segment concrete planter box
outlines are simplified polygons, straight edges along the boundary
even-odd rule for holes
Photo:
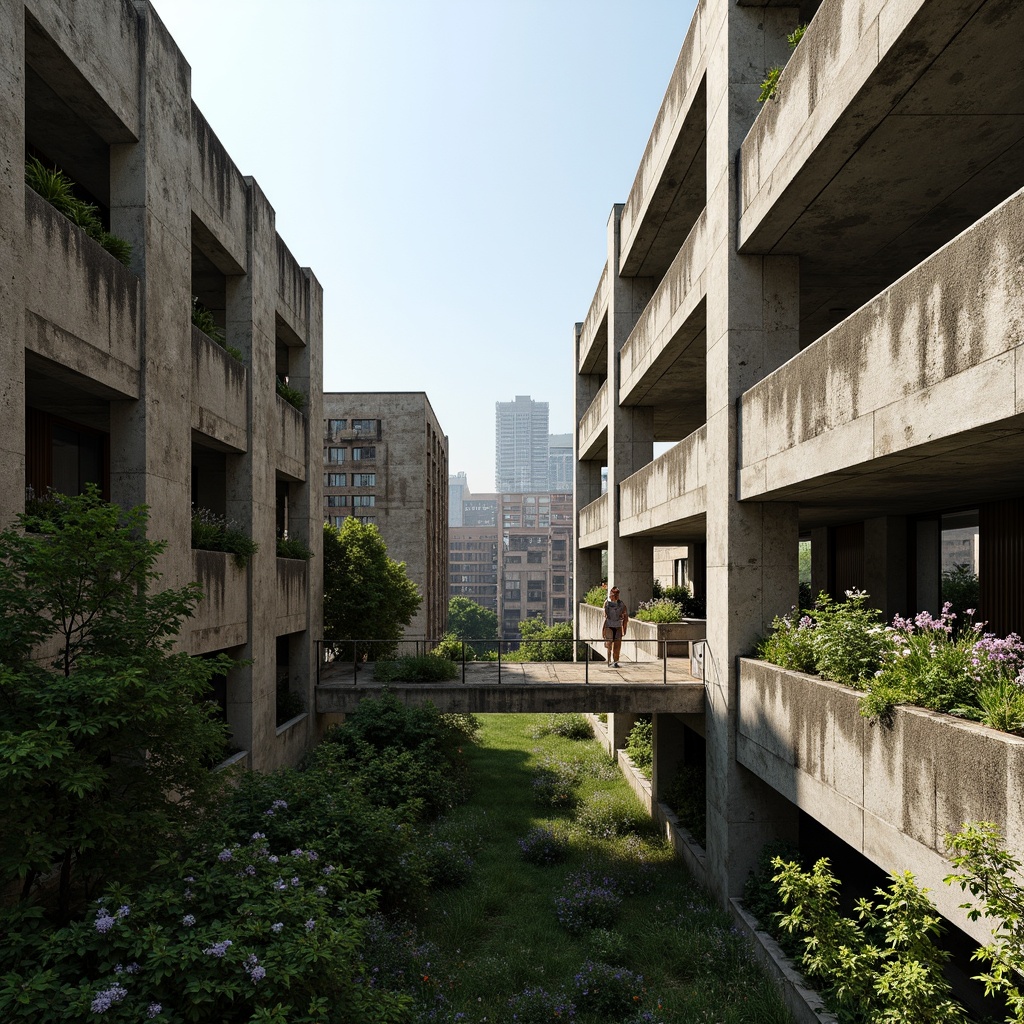
[[[977,940],[986,942],[990,935],[982,922],[970,922],[958,906],[965,898],[960,889],[942,883],[950,868],[943,837],[969,820],[990,820],[1001,826],[1009,849],[1019,857],[1024,853],[1024,809],[1020,796],[1024,783],[1024,739],[950,716],[912,707],[897,707],[891,727],[861,717],[859,706],[860,692],[819,678],[750,659],[740,659],[737,760],[887,872],[908,870],[928,889],[940,912]]]
[[[191,630],[191,651],[199,654],[245,644],[248,640],[248,566],[239,567],[231,554],[213,551],[193,550],[193,577],[203,588],[204,596],[189,623]]]
[[[622,645],[621,662],[660,661],[666,644],[668,657],[688,657],[690,652],[690,641],[706,638],[706,619],[688,619],[673,623],[647,623],[631,618],[628,623],[626,638]],[[592,641],[590,646],[604,657],[605,649],[601,638],[604,619],[603,609],[591,605],[580,604],[578,608],[579,635],[581,639]]]

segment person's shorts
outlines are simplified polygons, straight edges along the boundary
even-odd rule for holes
[[[605,641],[613,642],[622,640],[622,631],[621,627],[617,627],[605,626],[603,630],[603,637]]]

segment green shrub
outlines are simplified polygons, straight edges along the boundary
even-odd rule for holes
[[[646,995],[642,976],[625,968],[588,960],[582,966],[574,979],[574,994],[577,1007],[584,1012],[606,1021],[620,1020],[626,1015],[640,1007]]]
[[[373,895],[355,890],[356,875],[309,848],[275,855],[258,831],[244,843],[204,851],[138,889],[112,887],[93,905],[84,920],[51,932],[44,928],[39,914],[24,910],[9,931],[13,939],[0,945],[0,963],[6,973],[0,988],[0,1017],[49,1024],[104,1014],[105,1021],[124,1022],[152,1019],[233,1023],[261,1019],[300,1024],[393,1021],[407,1000],[360,983],[357,957],[365,914],[373,907]]]
[[[599,791],[592,794],[576,808],[574,821],[585,834],[595,838],[606,839],[633,834],[640,835],[651,834],[655,827],[650,817],[632,794],[615,794]]]
[[[249,557],[258,551],[258,544],[249,537],[237,523],[207,509],[193,508],[191,522],[191,546],[196,549],[225,552],[233,554],[235,564],[242,569],[247,565]]]
[[[48,169],[36,157],[29,157],[26,163],[26,182],[35,192],[66,217],[85,231],[87,235],[125,266],[130,264],[132,244],[108,232],[104,228],[96,206],[77,197],[74,192],[75,183],[58,168]]]
[[[408,656],[391,661],[376,661],[374,672],[375,680],[379,682],[440,682],[453,680],[461,677],[461,666],[452,661],[431,654]]]
[[[627,738],[626,747],[626,752],[636,769],[649,780],[651,776],[653,767],[653,724],[649,717],[641,717],[636,720]]]
[[[607,583],[605,582],[590,588],[585,595],[583,599],[584,603],[596,607],[603,608],[604,604],[607,599]]]
[[[941,932],[941,918],[923,890],[917,887],[911,874],[891,875],[888,889],[877,889],[878,903],[865,899],[857,900],[855,919],[840,915],[838,908],[838,885],[826,858],[819,859],[809,873],[777,856],[773,862],[778,874],[773,876],[787,910],[780,919],[781,927],[801,940],[801,963],[808,977],[818,985],[828,1005],[847,1019],[883,1022],[904,1020],[968,1024],[965,1012],[952,998],[950,987],[943,974],[943,965],[950,955],[935,943]]]
[[[442,637],[430,652],[431,656],[448,660],[454,662],[461,662],[464,657],[467,662],[475,660],[476,654],[471,645],[463,642],[455,633],[449,632]]]
[[[772,624],[772,632],[758,644],[757,652],[759,657],[774,664],[789,670],[811,673],[816,671],[814,639],[814,619],[808,614],[801,614],[795,611],[789,615],[775,618]]]
[[[642,602],[635,611],[634,617],[640,621],[657,623],[680,622],[684,617],[684,609],[682,605],[675,601],[666,597],[662,597],[646,602]]]
[[[301,695],[291,690],[287,678],[278,681],[276,691],[276,725],[279,726],[303,713],[306,709],[304,700]]]
[[[593,739],[594,735],[592,726],[585,716],[579,713],[551,714],[546,725],[536,732],[538,737],[545,735],[554,735],[573,740],[579,741]]]
[[[889,637],[880,622],[881,611],[865,607],[868,596],[864,591],[847,591],[845,602],[835,602],[824,593],[820,594],[813,611],[815,626],[812,637],[816,670],[824,677],[846,685],[863,688],[867,680],[873,678],[881,663],[889,644]]]
[[[306,560],[312,559],[312,553],[305,543],[297,539],[291,539],[283,537],[278,537],[276,543],[276,553],[278,557]]]
[[[768,70],[762,83],[758,99],[759,104],[765,102],[775,95],[783,66],[775,65]],[[791,49],[795,49],[804,35],[807,25],[800,25],[791,33],[787,35],[787,40]]]
[[[778,870],[775,866],[776,860],[802,864],[800,851],[785,841],[775,841],[765,844],[759,855],[756,867],[748,876],[743,889],[744,906],[758,921],[762,928],[782,943],[787,953],[794,957],[799,955],[800,947],[781,926],[780,920],[786,909],[774,877]]]
[[[956,564],[953,568],[942,573],[941,584],[941,598],[944,603],[949,603],[951,611],[957,616],[957,630],[970,629],[970,622],[980,602],[980,584],[978,576],[965,564]]]
[[[533,661],[571,661],[573,657],[573,632],[571,623],[562,623],[548,626],[540,619],[533,618],[520,622],[520,634],[522,638],[519,648],[520,660]]]
[[[285,381],[278,377],[276,380],[276,390],[278,395],[285,401],[301,412],[305,407],[307,403],[307,397],[305,393],[298,389],[292,387]]]

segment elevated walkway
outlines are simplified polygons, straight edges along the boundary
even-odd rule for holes
[[[380,696],[386,689],[411,707],[432,703],[442,712],[463,713],[564,713],[568,712],[621,713],[704,713],[704,683],[690,675],[688,658],[670,658],[658,661],[622,663],[618,670],[600,662],[501,662],[467,662],[461,680],[444,683],[376,682],[371,662],[355,673],[351,663],[332,663],[322,667],[316,691],[317,713],[351,713],[363,698]]]

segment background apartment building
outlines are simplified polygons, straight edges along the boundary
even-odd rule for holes
[[[241,661],[214,693],[244,762],[264,770],[297,760],[316,737],[313,686],[322,605],[319,455],[307,425],[320,417],[322,292],[311,271],[299,265],[275,231],[275,212],[255,181],[242,175],[190,98],[190,69],[151,5],[78,0],[71,19],[63,3],[35,0],[0,7],[4,89],[0,93],[4,186],[0,191],[0,312],[6,371],[0,465],[2,522],[23,510],[25,494],[80,493],[89,482],[120,506],[149,505],[149,537],[168,541],[158,565],[164,587],[198,580],[206,595],[181,635],[181,646],[194,655],[225,652]],[[78,196],[94,204],[106,229],[132,243],[127,267],[23,183],[27,156],[59,168],[74,181]],[[242,568],[223,552],[192,550],[191,519],[196,506],[233,520],[259,547]],[[191,324],[194,296],[209,310],[237,357]],[[276,557],[276,537],[281,522],[314,553],[310,560]],[[274,701],[278,682],[291,689],[308,712],[279,723]],[[303,412],[276,394],[279,375],[307,397]]]
[[[535,402],[528,396],[517,396],[513,402],[496,402],[495,461],[495,490],[499,492],[520,491],[545,491],[548,486],[549,471],[548,430],[549,408],[547,402]]]
[[[449,581],[451,596],[466,596],[497,612],[500,636],[518,637],[519,623],[526,618],[540,618],[549,624],[572,621],[572,494],[540,492],[464,496],[463,525],[449,530]]]
[[[338,527],[348,515],[378,527],[391,558],[405,563],[409,577],[415,582],[424,600],[406,631],[406,637],[440,638],[447,625],[448,584],[448,444],[425,392],[328,392],[323,395],[323,517]]]
[[[630,607],[650,596],[655,546],[683,546],[707,600],[706,712],[698,717],[655,716],[655,789],[684,755],[707,764],[707,880],[722,898],[738,895],[763,841],[782,836],[814,854],[827,842],[866,878],[910,869],[951,921],[977,939],[985,935],[956,908],[962,894],[946,887],[945,831],[974,816],[999,821],[1018,857],[1024,850],[1019,798],[1024,768],[986,732],[960,721],[950,744],[910,737],[924,722],[910,716],[898,736],[843,710],[837,692],[745,660],[773,620],[797,602],[799,540],[811,541],[812,588],[836,595],[860,586],[887,615],[939,610],[942,560],[977,556],[981,616],[998,635],[1024,628],[1024,483],[1018,469],[1024,445],[1019,369],[1024,357],[1024,138],[1019,85],[1024,78],[1024,6],[1015,0],[876,2],[817,0],[786,6],[746,0],[708,0],[698,5],[630,192],[608,217],[606,262],[585,320],[576,325],[576,600],[601,578],[603,559]],[[773,99],[758,104],[760,82],[773,65],[784,65]],[[792,52],[786,38],[806,21],[806,32]]]

